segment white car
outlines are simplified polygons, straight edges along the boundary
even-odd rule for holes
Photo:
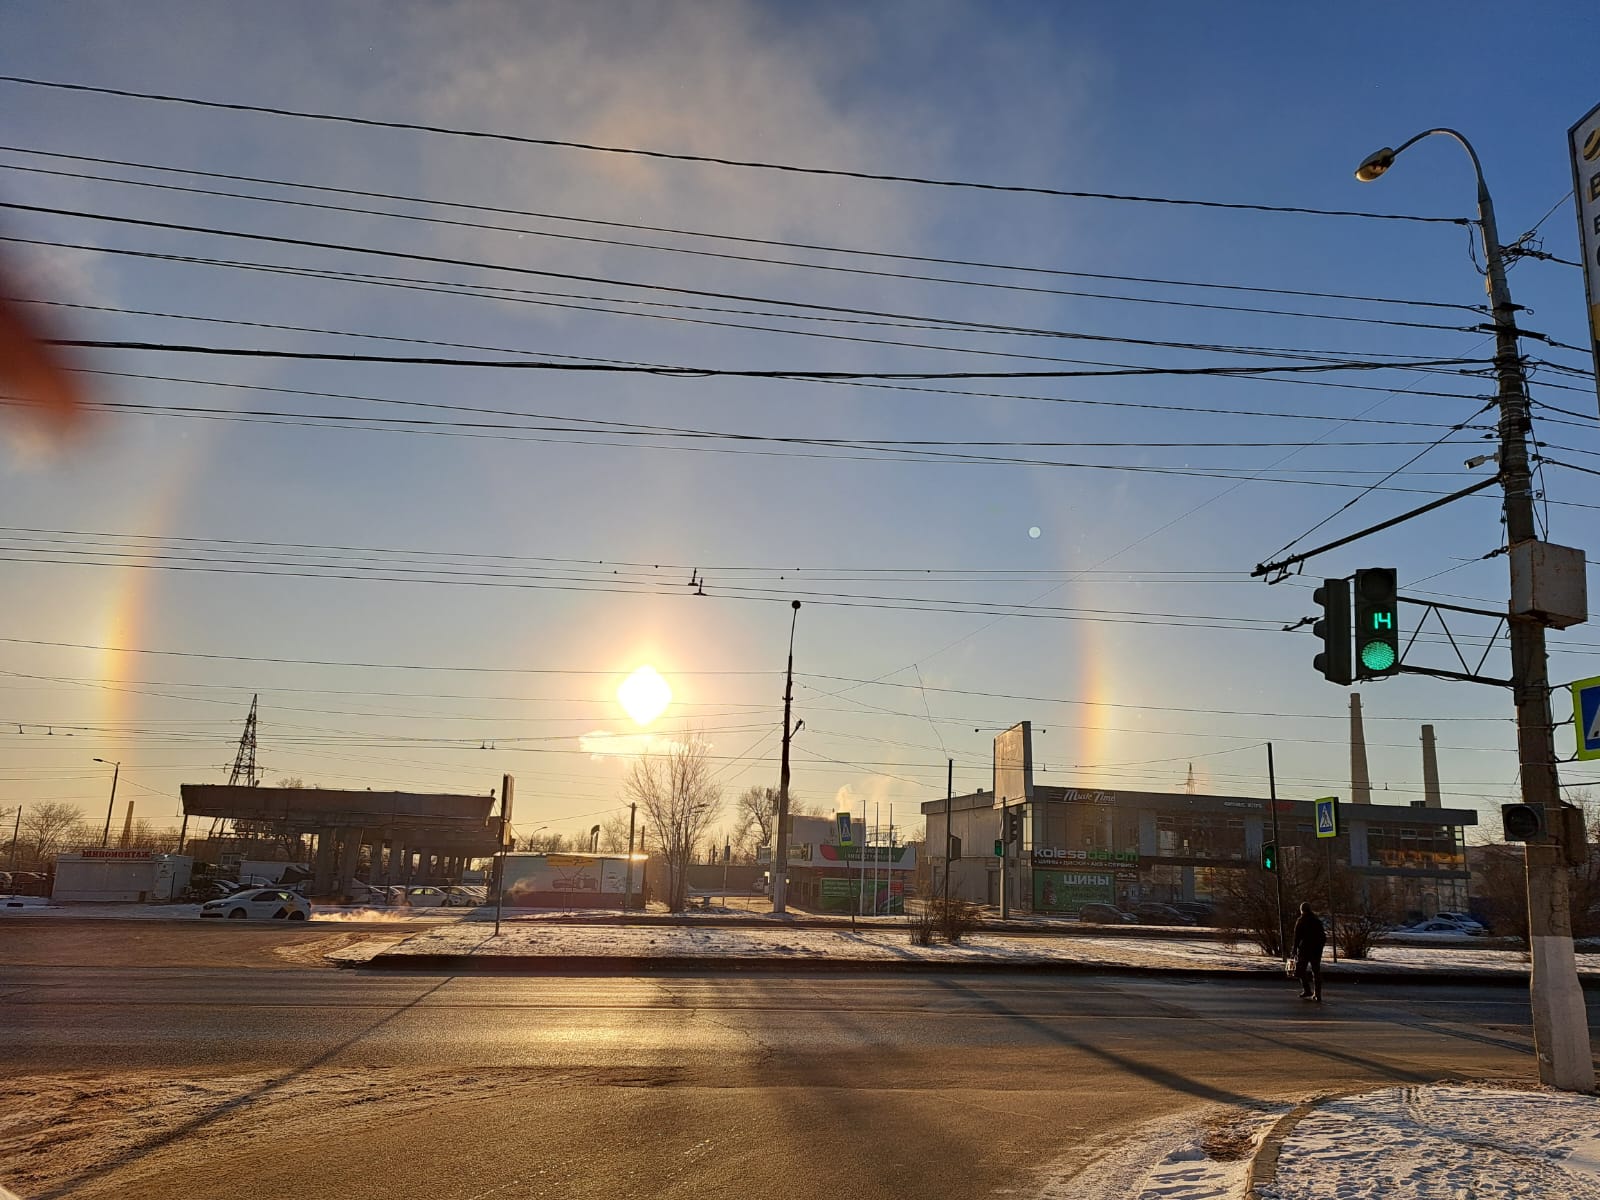
[[[1486,926],[1468,914],[1456,912],[1438,912],[1431,920],[1450,922],[1468,932],[1475,933],[1487,932]]]
[[[405,896],[399,903],[415,907],[426,907],[445,906],[450,902],[444,889],[440,887],[428,885],[418,885],[405,888]]]
[[[1474,924],[1471,928],[1456,922],[1436,917],[1419,923],[1408,928],[1403,932],[1448,936],[1471,937],[1483,932],[1482,926]]]
[[[444,888],[446,906],[469,907],[477,907],[485,903],[485,898],[480,889],[461,885],[451,885]]]
[[[201,905],[200,916],[234,919],[273,919],[303,921],[309,918],[312,908],[310,902],[295,892],[276,887],[260,889],[243,889],[227,897],[209,901]]]

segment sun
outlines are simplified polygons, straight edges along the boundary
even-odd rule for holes
[[[647,726],[663,713],[671,702],[672,692],[666,681],[653,666],[646,664],[639,667],[618,687],[617,698],[624,709],[638,726]]]

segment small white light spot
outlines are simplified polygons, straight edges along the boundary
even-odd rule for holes
[[[1028,536],[1032,539],[1038,539],[1041,535],[1041,529],[1037,526],[1031,526],[1028,531]]]

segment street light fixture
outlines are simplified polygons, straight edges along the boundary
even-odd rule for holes
[[[109,830],[113,814],[118,777],[120,772],[120,761],[113,762],[97,757],[92,760],[98,763],[114,766],[114,771],[106,820],[102,840],[102,849],[108,845],[109,835]]]
[[[1585,1006],[1573,955],[1568,879],[1560,835],[1525,843],[1530,945],[1532,953],[1531,999],[1535,1048],[1541,1082],[1568,1090],[1593,1091],[1595,1081]],[[1470,157],[1476,175],[1479,226],[1487,262],[1488,285],[1496,342],[1494,362],[1498,379],[1500,483],[1514,585],[1518,581],[1516,547],[1538,545],[1527,440],[1530,429],[1530,408],[1515,319],[1493,207],[1477,152],[1460,132],[1443,127],[1425,130],[1393,149],[1386,147],[1368,156],[1355,171],[1357,180],[1371,182],[1386,173],[1400,154],[1423,138],[1438,134],[1456,140]],[[1522,801],[1554,817],[1562,805],[1549,703],[1548,670],[1544,626],[1531,616],[1511,614],[1508,620]]]

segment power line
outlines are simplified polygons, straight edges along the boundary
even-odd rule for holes
[[[1213,347],[1205,345],[1120,338],[1070,331],[1034,328],[867,309],[683,287],[490,262],[222,228],[0,200],[0,209],[236,239],[466,268],[745,303],[767,304],[861,318],[877,318],[947,327],[949,332],[969,331],[1092,341],[1106,341],[1189,349]],[[1475,332],[1473,328],[1422,323],[1396,322],[1403,325],[1453,332]],[[609,302],[634,302],[620,297]],[[1297,353],[1274,348],[1275,352]],[[1230,352],[1240,348],[1223,347]]]
[[[1373,317],[1098,292],[913,273],[708,250],[446,218],[283,197],[276,197],[2,163],[0,169],[208,196],[505,233],[717,259],[835,273],[1076,298],[1365,324],[1451,330],[1458,327]],[[1096,273],[1059,271],[1052,274],[1168,286],[1213,288],[1364,302],[1425,306],[1480,313],[1474,306],[1426,301],[1411,301],[1283,289],[1262,288]],[[694,237],[724,237],[728,236],[542,213],[521,214],[544,219],[653,230]],[[1041,270],[1029,268],[892,254],[888,257],[985,267],[994,270]],[[221,176],[278,186],[346,192],[312,185],[225,175]],[[352,192],[419,204],[444,204],[449,202],[376,193]],[[877,254],[881,252],[813,247],[843,254]],[[732,240],[792,246],[806,245],[740,238]],[[180,169],[139,164],[125,164],[151,170],[175,171]],[[218,172],[193,172],[216,178]],[[460,205],[465,208],[482,209],[488,206]]]
[[[1067,190],[1040,186],[1002,184],[806,166],[607,145],[300,110],[78,84],[1,74],[0,81],[21,85],[215,109],[444,135],[517,144],[807,175],[914,184],[932,187],[1029,194],[1078,199],[1093,199],[1234,210],[1359,218],[1468,226],[1474,223],[1465,217],[1437,217],[1191,199]]]
[[[239,182],[488,213],[761,246],[1025,274],[1143,284],[1433,308],[1484,314],[1485,307],[1449,302],[1368,295],[1095,272],[904,253],[748,236],[561,214],[292,181],[18,147],[0,146],[0,150],[42,156]],[[679,247],[648,247],[688,253],[703,253]],[[794,263],[828,270],[819,264]]]
[[[634,366],[609,363],[493,360],[422,356],[374,355],[96,339],[49,339],[49,344],[70,348],[126,350],[233,357],[551,371],[650,375],[685,378],[731,377],[736,378],[832,380],[909,380],[1112,377],[1157,375],[1186,376],[1226,376],[1429,368],[1457,368],[1475,364],[1478,360],[1454,358],[1383,362],[1351,360],[1291,365],[1190,367],[1186,368],[1143,366],[1095,370],[918,372],[824,371],[803,368],[743,369],[700,366]]]

